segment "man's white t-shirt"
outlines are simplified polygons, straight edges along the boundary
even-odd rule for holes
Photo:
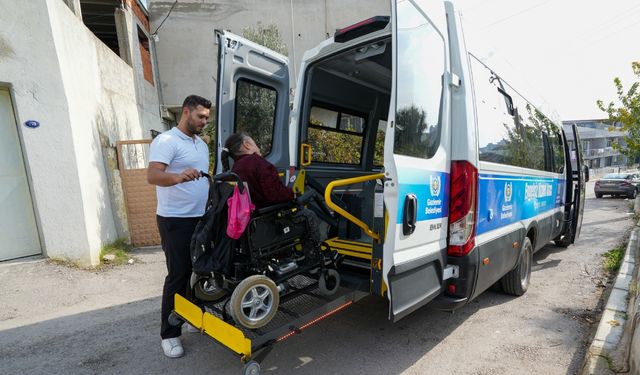
[[[175,127],[155,137],[150,146],[150,152],[149,161],[167,164],[166,172],[179,174],[186,169],[193,168],[199,171],[208,172],[209,164],[209,155],[208,146],[199,136],[190,137]],[[198,217],[204,214],[208,196],[209,184],[206,178],[201,178],[197,180],[181,183],[167,187],[156,186],[157,200],[157,215],[164,217]]]

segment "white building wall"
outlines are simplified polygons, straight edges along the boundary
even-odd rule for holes
[[[69,123],[68,106],[52,35],[46,1],[17,2],[8,0],[2,0],[2,10],[0,17],[0,81],[9,85],[13,94],[15,109],[33,195],[36,214],[44,250],[53,256],[72,256],[88,248],[82,201],[75,198],[82,194],[77,169],[73,138]],[[27,120],[38,120],[42,125],[32,130],[21,125]],[[30,22],[23,22],[28,13]]]
[[[94,36],[61,0],[38,0],[22,1],[0,0],[0,84],[8,85],[13,93],[27,169],[33,193],[36,214],[44,250],[48,256],[73,260],[85,265],[98,264],[101,246],[119,237],[128,235],[125,209],[116,161],[115,144],[117,140],[151,138],[147,130],[161,123],[155,106],[142,115],[139,108],[159,103],[152,87],[138,95],[134,70]],[[21,125],[27,120],[38,120],[41,124],[40,128],[30,129]],[[134,47],[140,61],[136,35]]]

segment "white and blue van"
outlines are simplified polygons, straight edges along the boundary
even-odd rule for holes
[[[389,318],[396,321],[429,302],[442,309],[459,308],[498,282],[505,294],[522,295],[528,289],[533,254],[551,241],[566,247],[578,239],[582,217],[585,177],[580,149],[571,150],[559,121],[548,117],[516,91],[505,80],[466,49],[460,20],[451,3],[422,0],[393,0],[390,17],[375,17],[337,31],[332,37],[304,54],[292,105],[290,99],[288,58],[226,31],[218,31],[219,67],[217,104],[218,150],[230,133],[243,130],[256,139],[267,159],[278,167],[297,190],[314,189],[321,193],[340,221],[326,243],[341,256],[339,271],[343,284],[389,299]]]

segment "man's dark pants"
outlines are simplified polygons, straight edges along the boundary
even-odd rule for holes
[[[157,216],[157,223],[161,239],[162,248],[165,254],[168,273],[165,279],[162,300],[161,325],[161,335],[162,339],[177,337],[181,335],[181,326],[172,327],[168,322],[168,318],[174,307],[174,295],[178,293],[184,296],[187,290],[191,273],[192,267],[190,256],[190,241],[200,217],[188,218],[167,217]]]

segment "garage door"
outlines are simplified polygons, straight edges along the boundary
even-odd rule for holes
[[[14,114],[11,98],[7,90],[0,89],[0,208],[0,257],[0,261],[31,255],[40,254],[41,250],[29,187],[25,171],[25,167]]]

